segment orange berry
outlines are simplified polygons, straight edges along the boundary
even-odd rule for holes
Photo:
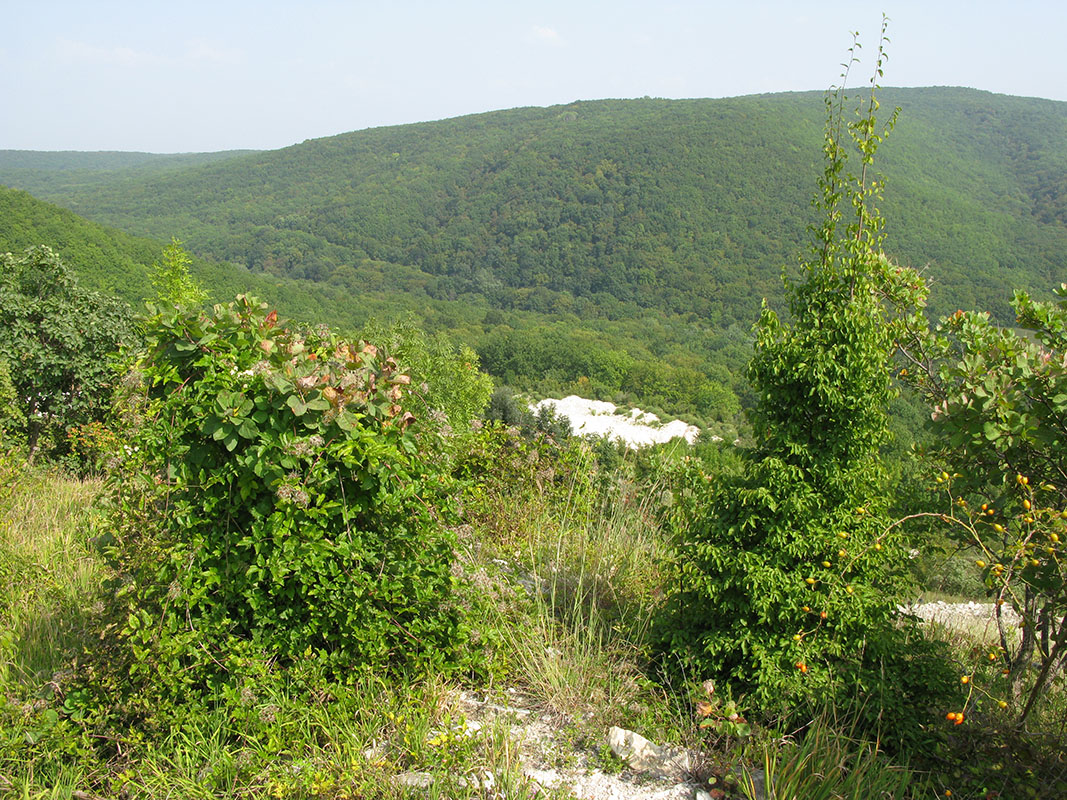
[[[964,715],[962,712],[957,714],[954,724],[959,725],[964,722]]]
[[[824,620],[827,618],[827,613],[825,610],[820,612],[820,618]]]
[[[961,683],[965,684],[969,683],[970,680],[970,676],[965,675],[961,677]]]
[[[946,715],[946,719],[950,721],[953,721],[956,717],[956,713],[954,712],[948,712]]]

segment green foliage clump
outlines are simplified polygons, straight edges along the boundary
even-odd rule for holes
[[[1067,450],[1064,445],[1067,428],[1067,284],[1063,284],[1054,302],[1036,302],[1023,292],[1016,293],[1013,305],[1021,332],[995,326],[987,313],[956,312],[931,332],[918,328],[912,355],[914,384],[932,405],[933,426],[937,435],[928,455],[949,467],[937,479],[951,502],[942,519],[950,523],[946,532],[976,558],[988,594],[1000,603],[1011,606],[1021,620],[1021,634],[1014,633],[1019,623],[1003,614],[996,615],[1001,640],[996,657],[1010,677],[1021,726],[1067,660],[1067,552]]]
[[[869,169],[878,145],[893,125],[877,128],[873,88],[868,107],[851,121],[845,121],[843,89],[827,97],[826,165],[816,202],[825,215],[804,268],[804,282],[790,287],[791,322],[787,323],[766,307],[756,327],[756,351],[748,372],[758,400],[752,417],[756,443],[742,474],[720,478],[699,494],[678,542],[680,569],[661,636],[664,664],[691,679],[711,678],[765,712],[798,712],[857,692],[866,704],[861,712],[902,738],[915,738],[936,697],[952,684],[946,669],[908,641],[909,629],[898,620],[896,610],[906,560],[899,535],[889,523],[878,452],[887,435],[888,363],[894,349],[896,302],[922,298],[909,290],[922,287],[914,273],[894,267],[881,255],[882,221],[873,208],[880,189]],[[857,176],[847,171],[848,144],[858,151],[862,167]]]
[[[164,249],[160,259],[153,264],[152,271],[153,284],[156,288],[158,301],[165,306],[194,307],[201,305],[207,298],[207,294],[196,280],[189,274],[192,260],[183,248],[181,242],[176,238],[172,238],[171,243]]]
[[[372,344],[344,342],[324,327],[306,331],[281,325],[267,308],[244,296],[209,313],[158,312],[146,323],[147,351],[139,365],[142,387],[127,398],[127,413],[135,418],[117,471],[115,552],[118,567],[132,578],[124,635],[133,655],[132,676],[143,678],[165,675],[176,695],[196,696],[208,681],[223,681],[252,651],[281,666],[311,660],[335,676],[360,668],[447,671],[459,667],[465,631],[453,594],[453,537],[444,524],[451,514],[449,482],[420,451],[411,430],[416,418],[407,407],[410,378]]]
[[[10,430],[24,440],[31,456],[39,453],[56,458],[69,452],[68,432],[73,427],[103,419],[109,409],[115,373],[110,360],[120,347],[135,340],[129,309],[118,302],[81,288],[72,272],[49,247],[40,246],[28,249],[23,255],[0,254],[0,357],[6,359],[16,396],[17,411],[9,417]]]
[[[7,443],[12,433],[23,430],[25,425],[25,419],[17,400],[17,394],[11,379],[10,366],[5,358],[0,358],[0,446]]]
[[[490,400],[493,388],[491,378],[481,370],[478,354],[466,345],[456,347],[444,333],[428,334],[410,318],[396,323],[386,329],[370,329],[365,332],[366,338],[380,343],[392,354],[417,387],[415,395],[421,402],[423,415],[433,417],[453,435],[469,432],[472,422],[480,417]]]

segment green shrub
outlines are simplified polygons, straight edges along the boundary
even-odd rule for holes
[[[448,435],[462,435],[469,431],[472,422],[480,417],[490,400],[493,388],[490,376],[481,370],[478,354],[467,346],[455,346],[444,333],[429,335],[409,319],[395,323],[387,329],[372,329],[366,334],[367,338],[382,345],[396,358],[402,369],[410,375],[417,390],[413,395],[421,403],[424,415],[431,416]]]
[[[888,500],[877,454],[887,435],[886,409],[890,396],[888,366],[894,346],[894,321],[901,305],[921,301],[921,280],[911,271],[893,267],[881,253],[882,221],[874,210],[879,188],[869,168],[876,148],[891,126],[878,130],[873,92],[868,107],[850,123],[843,118],[843,90],[827,98],[829,116],[825,146],[827,162],[816,201],[825,214],[804,267],[804,282],[790,287],[791,322],[783,322],[766,307],[756,327],[756,350],[748,373],[759,400],[752,416],[756,443],[741,474],[715,478],[706,489],[688,493],[678,514],[679,570],[662,627],[660,645],[664,667],[691,680],[712,678],[765,713],[808,713],[823,703],[862,698],[867,720],[912,741],[951,691],[951,671],[896,614],[907,562],[899,529],[887,521]],[[848,144],[860,155],[862,167],[857,176],[847,172]]]
[[[71,427],[103,419],[109,407],[115,374],[110,361],[121,345],[131,343],[135,337],[128,307],[80,287],[72,271],[46,246],[30,248],[22,255],[0,254],[0,357],[6,358],[17,400],[16,414],[7,416],[12,432],[25,440],[30,456],[40,453],[54,458],[69,453],[67,433]]]
[[[231,678],[245,660],[263,657],[283,665],[312,660],[336,676],[358,668],[448,671],[460,665],[464,628],[453,595],[453,538],[443,522],[450,517],[449,481],[421,456],[411,429],[415,417],[405,406],[409,377],[372,344],[342,342],[327,329],[301,330],[282,326],[267,308],[244,296],[207,314],[187,315],[173,310],[156,313],[146,324],[147,350],[139,365],[142,385],[127,398],[127,414],[140,422],[130,430],[115,484],[115,560],[133,582],[120,591],[130,599],[124,635],[133,655],[132,676],[170,680],[176,697]]]
[[[9,364],[5,358],[0,357],[0,447],[10,440],[19,438],[19,433],[25,429],[25,418],[17,401],[17,394],[11,380]]]

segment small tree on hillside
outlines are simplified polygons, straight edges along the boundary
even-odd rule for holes
[[[847,122],[843,87],[827,95],[826,162],[815,203],[824,215],[802,270],[803,282],[788,285],[791,321],[785,322],[765,306],[756,328],[756,351],[748,372],[759,402],[751,415],[757,444],[741,474],[720,479],[692,515],[678,542],[680,569],[663,636],[666,666],[678,666],[688,679],[711,678],[765,711],[780,712],[858,693],[868,713],[903,736],[918,734],[917,719],[929,713],[917,696],[939,692],[952,678],[936,661],[917,663],[917,650],[903,647],[908,629],[900,627],[895,607],[902,588],[903,544],[885,516],[888,505],[877,452],[888,436],[886,408],[891,396],[889,361],[894,349],[896,321],[908,303],[922,302],[922,281],[911,271],[892,266],[881,252],[884,224],[875,207],[881,187],[870,170],[876,150],[893,125],[896,113],[883,128],[877,124],[875,91],[884,56],[880,44],[876,72],[864,110]],[[847,170],[850,151],[861,160],[858,174]]]
[[[982,571],[989,595],[996,600],[999,647],[987,655],[1008,676],[1018,724],[1023,725],[1055,677],[1067,666],[1067,364],[1067,284],[1062,285],[1054,302],[1037,302],[1024,293],[1017,293],[1013,304],[1021,333],[992,324],[988,314],[958,311],[931,331],[919,325],[905,354],[911,360],[904,372],[931,405],[936,447],[927,455],[948,467],[938,479],[951,502],[942,517],[949,532],[963,547],[970,548]],[[972,682],[971,691],[985,692]]]
[[[72,272],[49,247],[40,246],[28,249],[24,255],[0,254],[0,357],[6,358],[16,396],[18,422],[11,422],[12,431],[26,442],[31,457],[38,452],[61,456],[69,451],[67,435],[70,428],[103,418],[110,407],[111,391],[116,375],[108,361],[121,345],[134,339],[129,309],[114,300],[81,288]]]
[[[157,292],[158,301],[169,307],[198,307],[206,301],[207,295],[199,283],[190,274],[191,259],[177,238],[172,238],[171,242],[163,251],[160,260],[153,264],[152,280]]]

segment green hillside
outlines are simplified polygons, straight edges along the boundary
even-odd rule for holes
[[[584,324],[573,315],[552,316],[533,312],[496,312],[478,297],[454,302],[431,298],[425,288],[433,277],[409,268],[389,269],[379,264],[361,265],[362,286],[358,293],[337,285],[249,272],[245,267],[195,258],[192,271],[215,302],[231,299],[237,294],[249,292],[277,307],[285,316],[312,322],[327,322],[343,330],[379,329],[390,321],[412,317],[429,332],[447,332],[452,340],[479,348],[485,366],[504,382],[544,392],[573,390],[600,397],[638,400],[716,427],[723,434],[731,433],[739,407],[734,388],[748,352],[747,327],[714,333],[696,327],[679,317],[650,313],[633,320],[595,319]],[[101,226],[21,191],[0,187],[0,251],[19,252],[34,244],[48,244],[58,251],[87,287],[115,295],[137,307],[154,295],[149,267],[159,256],[164,243]]]
[[[177,234],[196,252],[270,273],[330,283],[354,291],[403,275],[401,283],[439,299],[467,297],[500,309],[612,319],[640,317],[646,309],[716,327],[750,323],[763,296],[778,297],[781,266],[794,263],[813,214],[808,201],[818,160],[823,108],[819,92],[709,100],[636,100],[581,102],[550,108],[529,108],[343,134],[277,150],[146,172],[143,164],[96,171],[90,184],[83,170],[34,169],[0,153],[0,182],[16,185],[126,231],[161,238]],[[1067,251],[1067,104],[949,88],[883,90],[883,108],[902,107],[901,122],[883,150],[890,254],[907,263],[928,266],[936,311],[987,305],[1006,314],[1005,299],[1013,286],[1044,290],[1056,282]]]
[[[115,296],[137,308],[156,294],[151,280],[151,266],[160,256],[165,242],[132,235],[89,221],[66,209],[38,200],[26,192],[0,186],[0,252],[20,252],[36,244],[48,244],[73,268],[83,286]],[[207,288],[211,302],[228,300],[238,293],[252,293],[274,304],[288,316],[309,321],[332,319],[341,327],[351,329],[363,324],[371,314],[397,314],[404,309],[376,296],[367,296],[362,304],[353,304],[347,295],[333,287],[293,279],[251,274],[242,268],[205,259],[194,259],[192,272]]]
[[[728,430],[746,388],[741,374],[749,354],[750,328],[762,299],[781,301],[781,270],[796,264],[816,214],[809,201],[821,160],[822,94],[814,92],[709,100],[617,100],[495,112],[434,122],[358,131],[268,152],[181,155],[0,152],[0,183],[18,186],[106,225],[160,243],[175,235],[204,260],[196,268],[215,299],[251,290],[293,316],[353,328],[406,315],[477,348],[484,366],[500,381],[544,393],[567,391],[624,402],[634,400]],[[901,106],[900,122],[880,152],[880,170],[887,178],[884,207],[890,255],[926,272],[934,313],[981,307],[1010,322],[1007,300],[1015,287],[1043,295],[1062,280],[1067,249],[1067,104],[951,88],[883,90],[883,112]],[[78,232],[91,257],[72,257],[79,270],[112,270],[91,284],[131,298],[147,293],[143,272],[127,272],[125,256]],[[85,224],[50,210],[17,242],[59,244]],[[130,264],[151,263],[153,248],[140,245]],[[18,231],[19,214],[10,212],[0,226]],[[113,229],[103,239],[121,240]]]

